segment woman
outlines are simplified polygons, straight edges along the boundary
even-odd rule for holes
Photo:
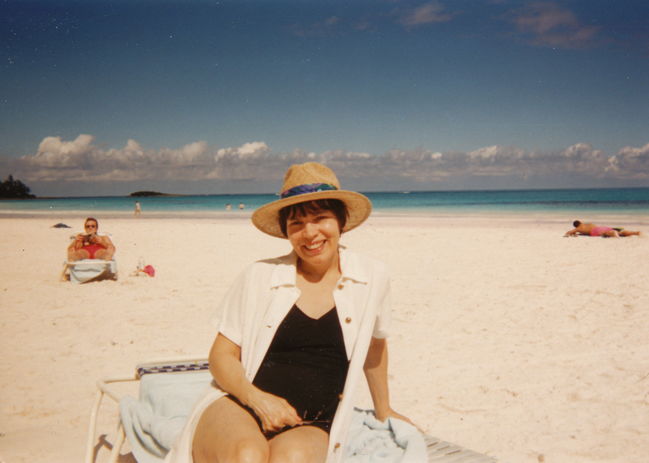
[[[256,210],[252,217],[253,224],[264,233],[289,240],[294,252],[286,256],[254,263],[238,279],[223,301],[218,314],[218,332],[209,356],[210,368],[216,384],[196,407],[180,440],[167,457],[167,461],[203,463],[210,462],[283,462],[317,463],[341,461],[354,403],[353,394],[364,370],[379,420],[395,417],[405,419],[391,409],[388,398],[386,329],[389,317],[389,281],[383,265],[345,250],[339,243],[341,233],[357,227],[370,215],[371,203],[363,194],[341,190],[334,172],[318,162],[292,166],[287,172],[280,199]]]
[[[94,218],[88,216],[84,223],[85,234],[77,234],[74,241],[68,246],[68,261],[74,261],[84,259],[94,259],[111,260],[115,252],[115,248],[112,242],[108,236],[98,234],[98,221]]]

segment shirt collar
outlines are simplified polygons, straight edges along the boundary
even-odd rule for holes
[[[369,282],[369,278],[367,270],[355,254],[349,252],[345,246],[339,244],[339,251],[341,270],[342,273],[341,280],[351,280],[356,282],[365,284]],[[293,250],[290,254],[281,257],[275,270],[271,278],[270,287],[275,288],[282,286],[296,286],[296,273],[297,255]]]

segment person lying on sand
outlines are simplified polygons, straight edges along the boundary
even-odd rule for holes
[[[579,235],[609,237],[624,237],[636,235],[640,235],[640,231],[631,231],[620,228],[615,228],[604,226],[600,226],[590,223],[583,223],[576,219],[573,223],[574,228],[564,234],[566,237]]]
[[[68,261],[74,261],[84,259],[96,259],[111,260],[115,252],[115,247],[108,236],[98,234],[98,221],[94,218],[90,217],[85,220],[84,227],[86,234],[77,234],[74,241],[70,244],[67,250],[68,254]]]

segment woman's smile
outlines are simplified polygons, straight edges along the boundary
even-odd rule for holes
[[[314,265],[325,268],[331,265],[337,265],[338,242],[340,238],[340,226],[335,216],[331,211],[325,210],[314,213],[310,213],[304,216],[296,217],[288,220],[287,227],[287,232],[288,238],[299,258]]]
[[[311,244],[304,245],[304,246],[308,252],[313,253],[317,253],[321,252],[326,242],[326,240],[320,240]]]

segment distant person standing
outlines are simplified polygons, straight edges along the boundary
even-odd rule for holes
[[[135,203],[134,216],[136,217],[140,216],[142,210],[141,209],[141,205],[139,201],[136,201]]]
[[[227,203],[225,207],[226,211],[231,211],[232,207],[230,203]]]
[[[244,203],[240,202],[238,206],[239,210],[243,210],[245,207]]]
[[[579,235],[609,237],[626,237],[636,235],[640,235],[640,231],[631,231],[620,228],[614,228],[605,226],[601,226],[591,223],[583,223],[576,219],[573,223],[574,228],[570,231],[566,232],[564,236],[575,236]]]

